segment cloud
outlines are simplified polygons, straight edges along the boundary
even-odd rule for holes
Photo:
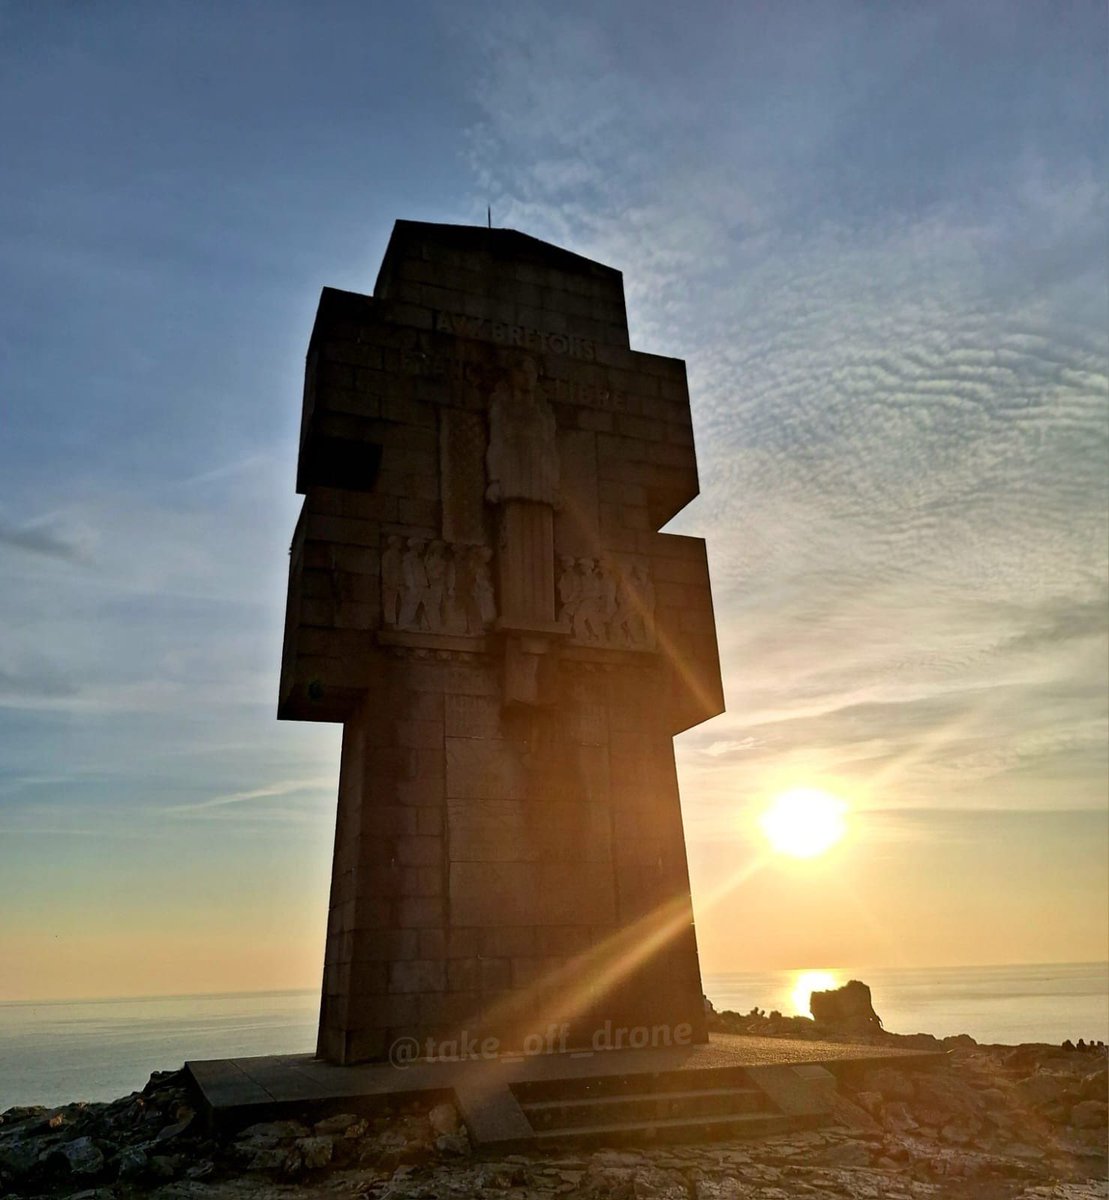
[[[87,533],[63,529],[55,517],[45,517],[19,524],[13,523],[0,512],[0,547],[8,547],[73,563],[82,564],[90,561],[90,545]]]
[[[694,107],[676,101],[665,77],[653,89],[633,30],[623,46],[604,22],[522,6],[488,36],[470,155],[502,222],[623,269],[634,346],[687,359],[704,494],[670,528],[707,536],[730,713],[680,741],[695,796],[746,796],[820,774],[893,805],[1098,805],[1104,798],[1106,623],[1109,309],[1104,282],[1104,229],[1109,203],[1092,122],[1068,127],[1065,154],[1042,121],[1005,121],[1011,79],[985,61],[973,86],[1001,106],[987,109],[955,73],[951,94],[914,107],[897,99],[924,48],[959,47],[960,12],[942,4],[918,22],[883,22],[840,38],[809,30],[790,69],[795,86],[773,80],[737,46],[739,18],[714,29]],[[1041,66],[1056,36],[1032,18],[1014,27],[1013,60]],[[1095,78],[1062,47],[1049,85],[1080,98]],[[955,112],[969,113],[973,127],[941,154]],[[735,54],[733,77],[715,75],[717,56]],[[759,49],[773,60],[784,43],[762,33]],[[764,91],[734,80],[749,67]],[[879,127],[872,105],[890,97]]]
[[[327,793],[330,803],[335,786],[335,779],[332,775],[317,778],[276,782],[257,788],[215,796],[201,801],[162,807],[159,811],[165,814],[180,816],[201,816],[205,818],[221,818],[226,815],[221,810],[233,806],[250,805],[250,812],[245,816],[251,820],[263,817],[282,819],[306,819],[303,809],[291,810],[256,803],[262,801],[302,794],[318,798],[320,793]]]

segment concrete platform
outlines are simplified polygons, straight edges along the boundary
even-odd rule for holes
[[[375,1064],[336,1067],[306,1054],[188,1062],[186,1068],[212,1126],[225,1130],[308,1111],[319,1116],[344,1111],[372,1114],[409,1099],[455,1102],[477,1147],[520,1146],[553,1139],[623,1140],[616,1135],[732,1136],[746,1131],[755,1135],[820,1123],[839,1073],[885,1061],[903,1068],[928,1067],[944,1061],[945,1053],[828,1042],[713,1034],[708,1044],[650,1049],[627,1049],[411,1062],[407,1065]]]

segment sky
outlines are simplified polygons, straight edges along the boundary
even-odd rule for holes
[[[728,712],[676,740],[702,971],[1104,960],[1106,956],[1109,537],[1106,14],[1102,3],[692,3],[367,3],[335,0],[31,3],[0,1],[0,975],[0,1000],[315,987],[320,979],[340,743],[338,727],[275,721],[304,355],[321,286],[369,292],[396,218],[496,225],[519,229],[623,270],[633,347],[687,360],[703,493],[667,529],[707,538]],[[803,863],[772,853],[759,833],[758,813],[791,787],[824,787],[848,803],[848,836],[829,854]]]

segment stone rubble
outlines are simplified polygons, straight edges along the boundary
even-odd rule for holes
[[[566,1145],[495,1157],[474,1154],[453,1105],[408,1105],[384,1117],[344,1113],[259,1123],[226,1138],[212,1138],[200,1125],[181,1073],[156,1073],[143,1091],[109,1104],[71,1104],[58,1109],[17,1108],[0,1115],[0,1200],[69,1197],[73,1200],[303,1200],[324,1195],[357,1200],[434,1200],[492,1195],[508,1200],[793,1200],[804,1197],[832,1200],[1109,1200],[1106,1178],[1107,1075],[1105,1050],[1080,1052],[1045,1046],[979,1046],[963,1037],[953,1040],[946,1065],[927,1071],[863,1065],[842,1078],[828,1127],[752,1141],[641,1144],[597,1150]]]

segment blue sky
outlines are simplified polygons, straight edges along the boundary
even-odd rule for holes
[[[708,537],[729,713],[679,739],[679,762],[704,969],[1103,958],[1106,928],[1107,549],[1106,16],[1102,4],[641,4],[117,3],[0,4],[0,268],[0,912],[0,997],[314,985],[318,978],[338,761],[338,730],[274,721],[304,351],[322,285],[369,292],[394,218],[483,223],[516,227],[622,269],[634,346],[688,360],[703,493],[670,528]],[[760,857],[752,815],[776,789],[829,786],[857,810],[849,844],[816,868],[768,864],[708,906],[738,865]]]

